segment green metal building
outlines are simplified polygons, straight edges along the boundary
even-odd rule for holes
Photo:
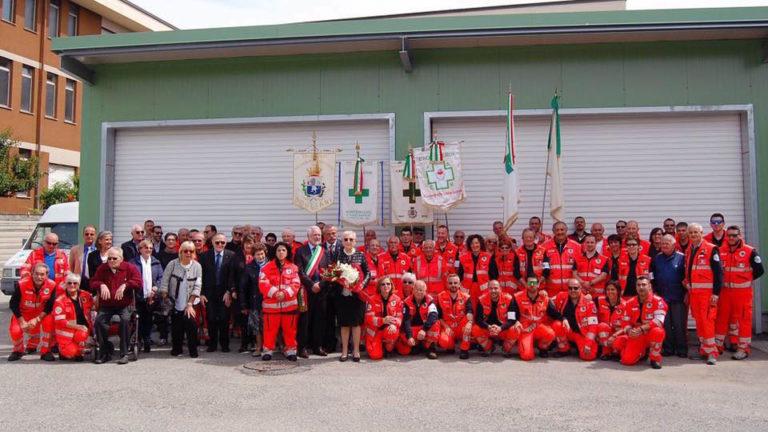
[[[410,144],[417,146],[433,138],[461,142],[468,200],[449,214],[436,214],[438,221],[468,232],[489,233],[492,220],[500,219],[506,98],[510,88],[515,97],[516,140],[522,182],[521,219],[511,232],[516,237],[529,216],[541,214],[550,98],[556,88],[561,93],[566,211],[569,219],[583,214],[589,223],[602,221],[610,234],[617,219],[638,219],[644,237],[667,216],[707,226],[711,212],[724,212],[727,222],[742,226],[748,242],[768,251],[768,233],[760,225],[768,203],[759,192],[768,179],[766,140],[768,136],[768,83],[767,62],[768,8],[566,13],[354,20],[252,27],[78,37],[54,40],[53,49],[62,55],[64,68],[85,80],[81,172],[81,221],[115,231],[116,240],[127,238],[130,225],[150,217],[167,230],[215,222],[223,231],[238,223],[256,223],[275,233],[286,227],[302,230],[316,218],[291,206],[289,149],[307,148],[315,131],[321,148],[343,148],[338,160],[352,160],[355,140],[361,142],[363,158],[382,162],[381,224],[371,228],[383,234],[391,231],[388,212],[390,195],[388,161],[404,159]],[[758,288],[755,298],[756,322],[768,299]],[[335,223],[335,207],[319,215],[322,220]]]

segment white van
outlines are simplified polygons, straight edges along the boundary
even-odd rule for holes
[[[79,202],[71,202],[51,206],[45,211],[32,233],[20,250],[7,260],[3,267],[0,288],[4,294],[10,295],[14,292],[16,283],[19,279],[20,268],[25,262],[32,250],[42,247],[45,235],[51,232],[57,233],[59,240],[58,248],[68,254],[71,247],[79,242],[78,229]]]

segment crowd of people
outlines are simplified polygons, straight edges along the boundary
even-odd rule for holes
[[[205,343],[207,352],[229,352],[231,335],[240,337],[239,353],[249,352],[268,362],[279,349],[289,362],[312,355],[323,357],[340,349],[339,361],[359,362],[363,349],[372,360],[420,352],[435,360],[440,351],[467,359],[473,350],[485,357],[496,351],[528,361],[538,357],[577,355],[584,361],[615,359],[628,366],[649,358],[652,368],[660,369],[663,356],[688,357],[687,326],[689,310],[695,320],[699,346],[690,357],[713,365],[726,349],[733,351],[732,359],[743,360],[751,353],[753,280],[764,274],[758,251],[745,243],[739,226],[725,224],[724,216],[717,212],[710,217],[711,232],[704,236],[702,225],[666,219],[643,240],[637,221],[616,221],[616,233],[606,236],[604,225],[594,222],[589,232],[584,217],[575,218],[571,234],[565,222],[555,222],[551,235],[543,232],[541,218],[531,217],[518,242],[506,233],[500,220],[493,223],[491,233],[483,236],[438,226],[435,239],[425,239],[423,228],[404,228],[386,239],[386,250],[372,230],[365,231],[363,244],[358,245],[356,233],[320,223],[306,229],[306,242],[298,242],[290,228],[281,232],[281,240],[257,226],[234,226],[229,240],[211,224],[200,230],[183,228],[168,234],[151,220],[131,228],[131,240],[114,247],[111,232],[85,226],[82,244],[72,247],[69,257],[59,249],[55,233],[46,234],[43,246],[30,254],[10,302],[13,351],[7,360],[14,361],[39,350],[42,360],[53,361],[56,350],[60,359],[82,360],[92,333],[101,347],[95,363],[111,361],[109,330],[112,317],[119,316],[119,365],[135,359],[127,347],[132,313],[138,313],[138,344],[146,352],[171,340],[171,356],[182,356],[185,338],[189,357],[198,357],[198,344]],[[359,277],[354,281],[326,277],[337,262],[353,266]],[[151,340],[155,327],[160,340]]]

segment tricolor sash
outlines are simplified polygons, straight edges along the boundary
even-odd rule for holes
[[[309,276],[313,275],[317,270],[320,261],[324,254],[323,247],[319,245],[315,246],[315,247],[311,257],[305,268],[305,275]]]

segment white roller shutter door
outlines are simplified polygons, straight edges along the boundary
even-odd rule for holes
[[[49,164],[48,181],[48,188],[53,187],[57,183],[64,183],[72,185],[72,178],[75,173],[75,168],[70,166],[61,165],[55,164]]]
[[[337,161],[354,160],[355,141],[360,141],[362,156],[369,161],[389,161],[391,152],[388,120],[360,120],[191,127],[172,127],[117,130],[115,148],[113,223],[116,239],[123,242],[129,238],[130,226],[151,218],[167,232],[183,227],[203,229],[206,224],[213,224],[229,237],[233,225],[252,224],[261,226],[265,232],[275,232],[279,238],[284,227],[294,229],[298,241],[306,240],[305,229],[316,222],[314,215],[292,206],[292,154],[287,149],[303,149],[311,146],[311,133],[316,132],[320,149],[344,149],[337,156]],[[335,205],[318,214],[318,220],[335,225],[338,219],[338,191],[334,189]],[[388,168],[383,172],[384,214],[389,219],[389,185]],[[381,236],[388,229],[376,227]],[[362,229],[357,229],[360,242]]]
[[[592,222],[604,222],[607,234],[614,232],[616,219],[636,219],[640,225],[642,236],[647,239],[650,228],[661,227],[664,218],[671,217],[678,221],[699,222],[709,231],[708,218],[712,212],[724,212],[728,224],[746,225],[742,165],[742,143],[740,118],[738,114],[713,113],[657,114],[636,115],[565,115],[561,117],[564,194],[567,221],[571,231],[573,218],[582,214],[590,226]],[[434,118],[432,124],[441,139],[449,142],[463,140],[462,155],[468,200],[447,215],[451,228],[484,234],[491,232],[491,221],[502,218],[501,190],[502,186],[505,119],[501,118]],[[516,146],[521,185],[520,218],[510,233],[518,239],[530,216],[541,215],[549,118],[518,116],[516,120]],[[544,212],[544,227],[551,232],[548,196]]]

